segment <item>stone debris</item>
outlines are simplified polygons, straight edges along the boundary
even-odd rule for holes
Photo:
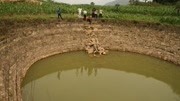
[[[89,38],[85,44],[85,50],[86,50],[88,54],[92,54],[97,55],[95,54],[103,55],[107,53],[107,52],[100,44],[98,40],[98,38]]]
[[[86,50],[88,54],[94,54],[94,56],[99,55],[103,55],[107,54],[108,51],[106,50],[101,46],[96,34],[93,32],[99,30],[96,28],[93,27],[95,26],[86,26],[86,36],[88,37],[85,43],[85,50]]]

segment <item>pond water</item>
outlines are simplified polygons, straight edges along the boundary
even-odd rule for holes
[[[31,66],[26,75],[22,84],[22,89],[23,101],[180,101],[180,67],[165,61],[160,60],[155,58],[139,54],[122,52],[110,51],[107,55],[98,57],[94,57],[82,51],[73,52],[56,55],[43,59],[37,62]]]

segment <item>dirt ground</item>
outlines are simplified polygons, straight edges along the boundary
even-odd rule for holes
[[[175,64],[180,65],[180,27],[167,25],[155,24],[136,22],[113,22],[99,21],[95,21],[90,25],[88,22],[78,21],[69,22],[65,21],[28,21],[22,22],[4,21],[0,22],[1,26],[0,27],[0,65],[1,63],[0,72],[0,94],[1,96],[0,101],[21,101],[21,84],[22,80],[30,66],[35,62],[43,58],[53,55],[65,52],[76,51],[81,50],[85,50],[85,44],[89,38],[97,38],[100,44],[104,49],[109,50],[114,50],[132,52],[143,54],[151,56],[171,62]]]

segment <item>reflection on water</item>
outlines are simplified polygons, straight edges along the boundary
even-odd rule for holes
[[[97,74],[97,70],[99,69],[95,68],[89,68],[82,66],[84,67],[78,68],[76,68],[76,72],[75,73],[77,77],[80,76],[84,75],[82,74],[85,73],[89,76],[93,75],[96,76]],[[58,71],[57,73],[57,77],[59,81],[60,80],[62,71]]]
[[[91,75],[93,74],[95,77],[97,74],[97,68],[92,68],[84,67],[80,67],[82,68],[77,68],[76,71],[76,75],[77,77],[80,73],[82,75],[85,71],[89,77]]]
[[[31,67],[26,76],[22,84],[23,90],[23,101],[180,101],[180,81],[178,80],[180,76],[180,68],[177,66],[164,61],[141,55],[136,54],[116,52],[112,52],[108,55],[99,57],[90,57],[83,52],[72,52],[53,56],[42,60],[37,62]]]

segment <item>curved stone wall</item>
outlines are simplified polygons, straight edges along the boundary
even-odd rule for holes
[[[100,43],[105,49],[109,50],[113,50],[126,51],[149,55],[169,61],[179,65],[180,63],[180,35],[178,31],[170,30],[165,30],[167,29],[162,30],[140,26],[139,27],[132,25],[109,25],[97,24],[89,25],[85,23],[76,23],[76,24],[65,22],[67,23],[60,23],[40,24],[37,26],[26,27],[22,28],[14,29],[7,34],[4,39],[0,43],[0,65],[1,63],[0,72],[0,94],[1,96],[0,101],[22,101],[21,96],[21,84],[22,80],[30,66],[35,62],[41,59],[52,55],[71,51],[84,50],[84,43],[86,42],[90,35],[97,37]]]

